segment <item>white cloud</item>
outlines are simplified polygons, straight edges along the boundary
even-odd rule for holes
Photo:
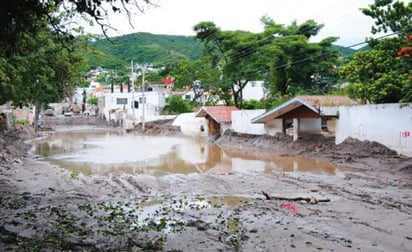
[[[275,22],[287,25],[295,20],[299,23],[312,19],[325,25],[317,39],[332,36],[340,37],[336,44],[348,46],[364,41],[365,37],[371,37],[370,31],[374,20],[361,13],[360,8],[366,7],[375,1],[371,0],[253,0],[158,0],[159,7],[146,9],[144,15],[136,10],[130,20],[133,26],[129,25],[129,18],[124,14],[110,15],[109,23],[119,31],[109,31],[109,36],[115,36],[138,32],[148,32],[156,34],[183,35],[194,35],[193,26],[202,21],[212,21],[223,30],[242,30],[254,32],[262,32],[262,27],[259,19],[264,15],[271,17]],[[88,31],[100,33],[99,29],[96,27]]]

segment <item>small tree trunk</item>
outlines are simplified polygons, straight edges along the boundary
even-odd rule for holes
[[[34,111],[34,129],[36,133],[38,130],[38,124],[40,117],[40,108],[41,106],[40,102],[36,102],[35,104]]]

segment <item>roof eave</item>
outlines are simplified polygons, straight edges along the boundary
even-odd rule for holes
[[[295,103],[297,103],[303,105],[307,107],[315,113],[319,114],[319,112],[315,107],[308,103],[304,100],[298,97],[295,97],[278,106],[271,110],[266,112],[259,116],[252,119],[251,122],[254,123],[264,123],[271,119],[275,119],[288,112],[300,106],[294,106],[294,108],[287,110],[284,112],[279,114],[274,117],[273,114],[274,114],[279,111],[293,105]]]

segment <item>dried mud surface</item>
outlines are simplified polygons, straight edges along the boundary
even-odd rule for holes
[[[31,146],[28,141],[36,136],[30,129],[23,127],[0,134],[0,251],[7,251],[340,251],[412,251],[412,201],[411,196],[412,160],[398,155],[380,144],[349,139],[336,147],[332,137],[308,136],[294,142],[284,134],[273,137],[243,135],[229,132],[215,141],[223,147],[257,155],[265,149],[281,155],[301,155],[331,161],[338,164],[352,166],[350,170],[331,176],[303,173],[274,172],[269,174],[249,172],[238,172],[227,174],[196,174],[153,177],[148,175],[88,176],[72,173],[39,160],[28,152]],[[262,191],[287,197],[312,197],[331,201],[311,204],[305,201],[279,200],[267,200]],[[155,126],[148,124],[147,129],[153,134],[178,134],[175,128],[170,128],[170,122],[163,121]],[[65,130],[85,127],[73,122],[69,127],[60,117],[62,124],[50,120],[48,129]],[[112,127],[96,122],[86,124],[98,130],[117,130]]]

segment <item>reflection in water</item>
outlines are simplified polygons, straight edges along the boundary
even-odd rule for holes
[[[169,174],[210,173],[226,174],[234,172],[259,172],[270,173],[278,171],[289,172],[309,172],[332,175],[338,170],[344,170],[346,167],[340,167],[323,161],[295,156],[279,156],[269,153],[229,149],[223,149],[215,145],[198,142],[194,139],[181,137],[149,136],[141,136],[116,132],[92,132],[59,133],[49,136],[38,143],[35,150],[36,154],[43,156],[45,160],[76,173],[81,173],[85,175],[118,173],[139,174],[147,174],[157,176],[161,176]]]

